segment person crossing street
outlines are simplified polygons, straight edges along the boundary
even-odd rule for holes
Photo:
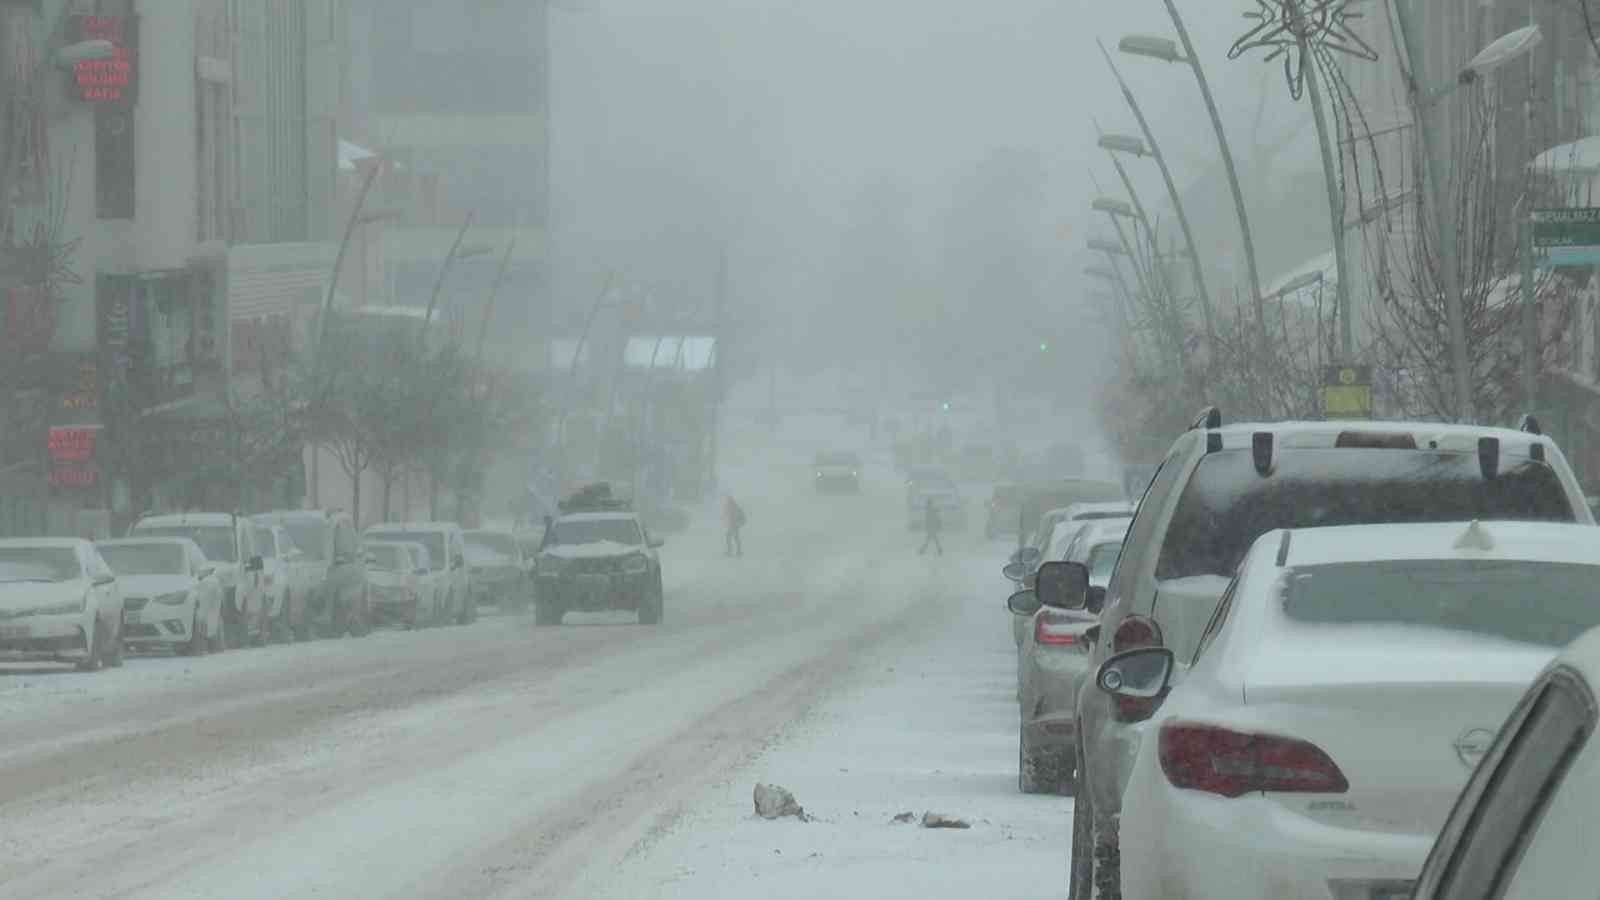
[[[927,498],[925,506],[924,525],[925,539],[919,551],[919,555],[925,555],[930,544],[936,548],[938,555],[943,556],[943,550],[940,535],[942,524],[941,516],[933,498]]]
[[[723,513],[726,532],[725,541],[727,555],[731,557],[743,557],[742,534],[742,529],[747,519],[745,512],[732,496],[728,494],[725,498]]]

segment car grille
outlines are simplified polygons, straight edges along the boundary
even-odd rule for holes
[[[620,561],[609,557],[600,559],[579,559],[572,562],[569,570],[575,574],[603,574],[615,572],[620,570]]]
[[[142,610],[149,602],[148,598],[136,597],[129,597],[124,600],[125,611],[132,612],[136,612]]]

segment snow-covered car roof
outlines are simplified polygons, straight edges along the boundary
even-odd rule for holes
[[[1352,434],[1395,436],[1410,436],[1418,449],[1432,449],[1465,452],[1477,452],[1479,437],[1499,438],[1502,453],[1529,456],[1529,448],[1536,444],[1552,449],[1555,445],[1549,437],[1536,433],[1500,427],[1421,422],[1349,421],[1296,421],[1289,422],[1233,423],[1208,431],[1221,436],[1224,449],[1250,449],[1255,432],[1270,432],[1274,437],[1275,449],[1327,449],[1335,447],[1341,435]]]
[[[1350,562],[1439,559],[1499,559],[1600,565],[1600,533],[1595,526],[1561,523],[1506,521],[1356,525],[1271,531],[1257,540],[1261,551],[1279,554],[1281,566],[1306,566]],[[1286,550],[1283,545],[1286,533],[1289,541]]]
[[[1091,520],[1078,535],[1078,539],[1084,541],[1090,546],[1121,541],[1125,538],[1131,522],[1130,518],[1108,518],[1110,519]]]
[[[1121,513],[1129,517],[1133,515],[1134,504],[1128,501],[1098,501],[1076,503],[1048,511],[1046,516],[1056,516],[1069,521],[1091,516],[1098,518],[1113,517],[1106,515]]]
[[[77,538],[66,538],[37,537],[27,538],[0,539],[0,549],[60,549],[65,548],[74,549],[90,545],[88,540]]]
[[[231,526],[235,519],[231,513],[197,512],[190,513],[151,515],[139,519],[133,527],[136,529],[142,526],[162,527],[179,526],[187,526],[224,527]]]
[[[199,545],[190,538],[174,536],[133,536],[119,539],[98,540],[93,543],[98,547],[141,546],[154,545],[180,545],[199,551]]]
[[[637,515],[629,512],[583,512],[564,515],[557,518],[556,522],[614,521],[619,520],[637,520]]]
[[[373,524],[366,529],[366,533],[380,533],[430,531],[434,530],[441,531],[459,529],[459,524],[452,522],[444,522],[408,522],[398,523],[392,522]]]

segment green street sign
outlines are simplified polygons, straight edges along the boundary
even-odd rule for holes
[[[1539,267],[1600,265],[1600,207],[1537,209],[1531,215],[1534,262]]]

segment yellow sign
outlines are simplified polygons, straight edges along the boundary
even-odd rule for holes
[[[1320,397],[1324,417],[1332,419],[1349,418],[1371,418],[1373,410],[1372,370],[1370,366],[1330,366],[1325,368]]]

